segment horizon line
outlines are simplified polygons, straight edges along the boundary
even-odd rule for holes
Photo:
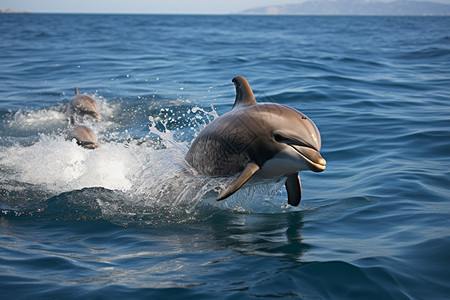
[[[450,14],[444,14],[440,15],[434,14],[425,14],[421,15],[415,14],[408,15],[392,14],[394,15],[386,14],[285,14],[281,13],[277,14],[239,13],[179,13],[173,12],[169,13],[147,12],[149,13],[139,12],[51,12],[15,11],[7,9],[0,9],[0,15],[4,14],[5,15],[12,14],[10,15],[23,14],[59,14],[82,15],[84,14],[89,15],[145,15],[188,16],[266,16],[270,17],[283,16],[325,16],[323,17],[332,16],[344,16],[351,17],[349,16],[360,17],[446,17],[450,16]]]

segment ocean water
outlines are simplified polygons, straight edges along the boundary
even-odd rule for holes
[[[2,14],[0,20],[0,287],[2,299],[174,299],[249,298],[339,299],[449,299],[450,286],[450,17],[294,17],[206,16]],[[194,138],[209,122],[231,109],[236,94],[231,79],[238,74],[247,78],[259,102],[275,102],[291,106],[310,116],[322,134],[322,153],[328,164],[324,173],[302,172],[303,198],[298,208],[288,207],[283,182],[269,181],[250,184],[225,201],[215,202],[217,193],[230,179],[194,175],[183,158]],[[83,120],[99,137],[100,149],[88,151],[65,139],[67,124],[66,108],[76,88],[98,100],[102,120]]]

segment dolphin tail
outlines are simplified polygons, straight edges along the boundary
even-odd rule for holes
[[[300,177],[298,173],[296,173],[288,176],[286,181],[285,184],[288,196],[288,203],[293,206],[298,206],[301,200],[301,184]]]
[[[259,170],[259,166],[255,163],[253,162],[249,162],[244,169],[232,183],[224,190],[220,193],[216,199],[217,200],[222,200],[230,196],[238,190],[244,184]]]

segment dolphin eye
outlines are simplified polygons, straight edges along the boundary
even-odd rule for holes
[[[279,134],[274,134],[274,138],[276,142],[288,144],[295,144],[295,141],[294,141]]]
[[[286,141],[285,140],[282,136],[278,134],[274,134],[274,137],[275,141],[280,142]]]

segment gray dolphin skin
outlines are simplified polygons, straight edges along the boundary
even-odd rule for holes
[[[77,114],[81,116],[90,116],[97,119],[100,119],[101,117],[99,113],[99,109],[98,105],[95,100],[91,97],[85,94],[79,94],[77,88],[75,88],[75,95],[71,100],[69,103],[69,113],[72,114]]]
[[[228,176],[238,174],[232,183],[218,195],[217,200],[222,200],[230,196],[246,183],[253,176],[264,178],[276,178],[287,177],[285,184],[288,196],[288,203],[293,206],[297,206],[301,199],[301,184],[298,172],[304,170],[311,170],[315,172],[322,172],[326,166],[326,162],[319,152],[321,148],[321,138],[318,129],[310,119],[300,112],[288,106],[274,103],[257,103],[250,85],[244,77],[238,76],[233,78],[236,90],[236,98],[232,110],[216,119],[202,130],[192,144],[185,158],[187,162],[201,174],[216,176]]]
[[[95,149],[99,148],[98,144],[98,140],[96,135],[93,131],[93,130],[86,126],[76,124],[76,120],[74,116],[71,116],[70,119],[71,124],[71,128],[69,130],[67,135],[67,139],[71,140],[75,139],[78,145],[79,145],[87,149]]]

